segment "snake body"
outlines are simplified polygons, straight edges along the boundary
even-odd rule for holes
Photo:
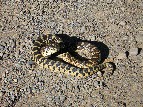
[[[57,36],[52,34],[46,34],[48,35],[43,35],[38,37],[36,41],[34,43],[33,50],[34,60],[39,66],[43,68],[47,68],[53,71],[66,74],[67,75],[71,75],[75,77],[84,78],[82,77],[87,77],[105,68],[110,66],[110,63],[106,62],[106,63],[99,64],[101,55],[100,52],[97,47],[94,46],[88,43],[79,42],[77,45],[77,47],[76,52],[83,57],[88,57],[86,61],[82,61],[77,59],[67,52],[59,55],[58,57],[63,59],[63,61],[58,60],[54,60],[49,57],[53,56],[51,55],[59,51],[63,48],[63,42],[60,37]],[[85,52],[86,51],[88,52]],[[85,54],[86,53],[88,54]],[[68,63],[65,63],[66,62]]]

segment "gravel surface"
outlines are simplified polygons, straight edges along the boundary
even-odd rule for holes
[[[143,107],[143,4],[142,0],[92,0],[2,0],[0,3],[0,106],[3,107]],[[41,34],[46,32],[56,34],[66,34],[70,36],[75,36],[83,40],[96,41],[102,42],[108,46],[109,50],[109,54],[108,58],[113,60],[116,66],[114,73],[110,76],[105,74],[105,78],[103,80],[98,78],[96,74],[86,79],[82,79],[82,80],[70,77],[66,77],[62,74],[55,73],[48,70],[40,69],[32,60],[31,48],[32,48],[34,40]]]

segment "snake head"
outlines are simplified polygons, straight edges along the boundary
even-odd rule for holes
[[[42,55],[42,56],[47,57],[49,57],[53,54],[59,51],[59,47],[54,45],[52,46],[53,45],[49,46],[46,46],[42,47],[40,51]]]

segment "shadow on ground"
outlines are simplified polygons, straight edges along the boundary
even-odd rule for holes
[[[100,63],[104,62],[104,60],[108,57],[109,53],[109,48],[104,43],[95,41],[89,41],[80,39],[76,37],[75,36],[71,37],[65,34],[55,34],[58,36],[63,40],[64,48],[61,53],[69,51],[67,52],[69,52],[75,56],[77,57],[81,57],[73,51],[75,51],[77,47],[77,43],[80,42],[87,42],[92,44],[93,45],[94,45],[100,50],[101,54],[101,62]]]

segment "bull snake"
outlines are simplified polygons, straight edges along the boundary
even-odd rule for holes
[[[111,67],[112,65],[108,62],[100,64],[99,63],[101,59],[101,54],[98,48],[95,46],[89,43],[85,42],[78,42],[77,45],[75,52],[82,56],[83,57],[87,57],[85,58],[89,60],[79,60],[77,59],[68,52],[63,53],[58,55],[57,57],[61,59],[61,57],[63,61],[57,60],[52,59],[51,56],[56,53],[57,53],[65,47],[63,42],[61,38],[56,35],[52,34],[43,35],[39,36],[35,42],[34,41],[33,51],[34,61],[42,68],[47,68],[53,71],[66,74],[69,75],[73,75],[71,76],[82,78],[87,77],[93,74],[98,72],[107,67]]]

